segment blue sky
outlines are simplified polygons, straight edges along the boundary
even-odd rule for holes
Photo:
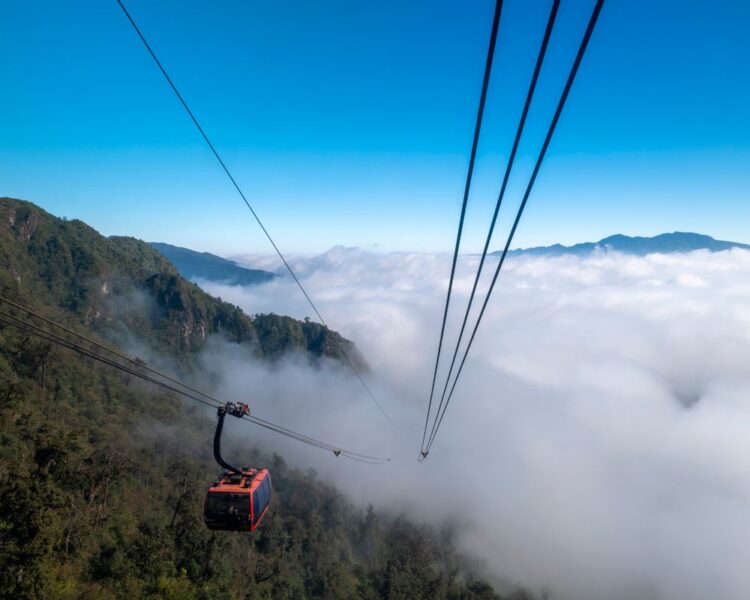
[[[391,250],[450,251],[453,242],[494,1],[342,1],[218,2],[129,0],[129,8],[283,250],[290,252],[320,252],[336,243]],[[728,239],[750,242],[750,35],[750,2],[608,0],[530,201],[515,246],[595,240],[615,232],[646,235],[675,230],[693,230]],[[73,3],[30,0],[0,3],[0,81],[0,194],[28,199],[61,216],[81,218],[106,234],[123,234],[227,254],[272,251],[113,1],[83,0]],[[551,0],[506,0],[467,225],[466,251],[480,249]],[[518,200],[594,0],[562,0],[562,8],[506,207],[511,210]],[[508,227],[511,211],[506,209],[499,233]]]

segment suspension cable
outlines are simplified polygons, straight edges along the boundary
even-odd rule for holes
[[[172,90],[232,184],[287,270],[322,324],[327,327],[327,323],[283,254],[266,228],[222,158],[195,115],[178,89],[137,24],[121,0],[115,0],[125,15]],[[347,364],[353,372],[379,410],[394,428],[398,428],[395,423],[386,412],[364,379],[360,371],[342,344],[338,345]]]
[[[447,389],[451,379],[459,350],[473,303],[494,230],[518,149],[532,101],[559,7],[560,0],[553,0],[552,5],[532,76],[506,168],[489,228],[463,320],[441,396],[440,402],[436,411],[436,415],[440,414],[445,401]],[[437,416],[430,434],[431,439],[437,423]]]
[[[74,331],[45,317],[40,316],[37,312],[0,296],[1,300],[33,317],[39,318],[48,324],[87,342],[99,349],[130,362],[131,366],[97,352],[59,334],[6,312],[0,310],[0,322],[9,325],[52,343],[65,348],[136,377],[179,395],[213,408],[224,406],[224,402],[210,395],[195,389],[186,384],[112,348]],[[289,429],[253,415],[245,415],[244,419],[256,425],[306,444],[344,456],[354,461],[376,464],[390,461],[390,459],[363,454],[344,449]]]
[[[4,296],[0,295],[0,301],[5,303],[32,316],[81,340],[95,346],[100,349],[112,354],[134,365],[139,369],[142,369],[163,378],[192,392],[203,396],[209,400],[214,400],[209,396],[205,395],[200,391],[170,376],[151,367],[143,361],[136,358],[132,358],[117,349],[102,343],[48,318],[34,310],[19,304]]]
[[[605,0],[597,0],[594,8],[554,114],[518,210],[498,264],[483,303],[475,325],[452,384],[444,406],[428,443],[427,452],[431,447],[440,427],[462,371],[502,267],[543,161],[582,60]]]
[[[491,74],[500,19],[503,4],[503,0],[496,0],[495,8],[485,66],[470,155],[457,233],[443,315],[430,393],[421,446],[421,456],[425,457],[424,446],[428,424],[431,413],[437,376],[451,297],[466,211],[473,175],[475,162],[489,83]]]

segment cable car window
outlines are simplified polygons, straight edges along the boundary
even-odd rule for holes
[[[253,494],[253,507],[254,513],[253,518],[255,523],[258,523],[262,513],[262,505],[261,507],[258,491],[256,490]]]
[[[250,511],[248,494],[217,493],[212,493],[208,495],[206,502],[206,514],[213,519],[225,522],[240,521],[248,521]]]

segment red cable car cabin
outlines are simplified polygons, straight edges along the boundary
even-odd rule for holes
[[[218,407],[217,414],[218,420],[214,438],[214,458],[226,470],[208,490],[204,506],[204,521],[211,530],[254,531],[267,511],[271,496],[271,483],[269,470],[262,468],[244,468],[240,469],[229,464],[221,457],[221,437],[226,414],[241,418],[250,413],[247,404],[239,403],[228,403]]]
[[[239,473],[227,471],[220,477],[208,491],[204,507],[204,520],[209,529],[213,530],[254,531],[267,511],[271,495],[271,487],[270,474],[267,469],[251,469],[244,469]]]

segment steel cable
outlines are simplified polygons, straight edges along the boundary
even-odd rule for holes
[[[442,411],[437,418],[436,424],[427,446],[427,452],[429,452],[440,427],[462,371],[499,275],[531,192],[563,109],[603,6],[605,0],[597,0],[561,95],[521,202],[505,245],[470,338],[455,376]]]
[[[428,425],[431,413],[435,387],[444,337],[452,290],[468,200],[472,181],[476,156],[487,94],[493,63],[501,13],[503,4],[502,0],[496,0],[494,13],[484,72],[469,161],[455,246],[452,261],[449,282],[444,309],[428,405],[421,446],[421,455],[425,457],[424,446]]]
[[[14,302],[10,301],[0,296],[0,300],[6,301],[14,307],[53,326],[73,335],[134,365],[131,367],[109,357],[104,356],[58,334],[6,312],[0,311],[0,322],[10,325],[47,341],[66,348],[92,359],[212,408],[217,408],[225,403],[214,397],[189,386],[172,377],[145,365],[121,352],[74,331]],[[390,461],[390,459],[372,456],[347,450],[289,429],[253,415],[246,415],[244,419],[261,427],[306,444],[344,456],[350,459],[371,464],[377,464]],[[157,377],[153,377],[143,372],[144,369]],[[161,376],[165,381],[157,378]]]
[[[493,215],[487,235],[467,306],[442,392],[440,402],[436,411],[436,415],[440,414],[444,404],[448,386],[452,376],[460,346],[471,310],[496,223],[523,132],[549,42],[559,8],[560,0],[553,0],[552,5],[532,76],[510,154],[508,160]],[[430,433],[430,439],[437,424],[437,416]]]
[[[137,24],[121,0],[115,0],[125,15],[167,82],[225,173],[240,196],[291,276],[322,324],[327,327],[327,323],[299,279],[250,203],[221,156],[182,95],[169,75]],[[361,373],[342,344],[340,350],[346,362],[379,410],[394,428],[398,428],[395,423],[386,412],[364,379]]]

